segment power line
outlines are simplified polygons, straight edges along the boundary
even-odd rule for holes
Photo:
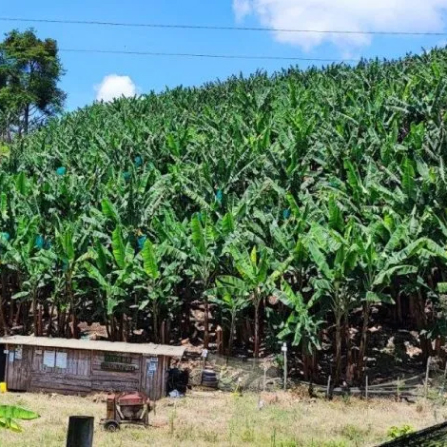
[[[209,30],[214,31],[241,31],[264,32],[299,33],[359,35],[382,35],[405,36],[424,36],[443,37],[447,36],[447,32],[416,32],[394,31],[367,31],[345,30],[328,30],[306,29],[295,29],[267,27],[253,27],[231,26],[200,25],[178,24],[142,23],[120,22],[97,21],[77,20],[47,19],[17,18],[0,17],[0,21],[7,22],[49,23],[56,24],[81,25],[111,26],[118,27],[133,27],[146,28],[169,29]]]
[[[226,59],[261,60],[268,60],[313,62],[332,63],[336,62],[340,63],[345,62],[360,62],[362,59],[345,59],[323,58],[284,57],[280,56],[248,55],[211,54],[203,53],[180,53],[158,52],[138,51],[116,50],[86,49],[79,49],[63,48],[58,51],[64,52],[79,53],[104,54],[124,55],[143,56],[180,57],[191,58],[203,58]]]

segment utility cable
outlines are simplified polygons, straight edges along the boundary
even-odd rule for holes
[[[53,19],[20,18],[0,17],[0,21],[7,22],[17,22],[40,23],[55,24],[78,25],[86,25],[124,27],[152,28],[165,29],[180,29],[197,30],[220,31],[239,31],[262,32],[295,33],[320,34],[334,34],[357,35],[380,35],[403,36],[424,36],[443,37],[447,36],[447,32],[432,32],[428,31],[424,32],[383,30],[373,31],[343,30],[300,29],[290,28],[260,27],[228,26],[206,25],[178,24],[146,23],[124,22],[115,22],[91,20],[75,20]]]
[[[330,63],[357,62],[361,62],[361,59],[346,59],[324,58],[313,58],[295,57],[259,55],[238,55],[220,54],[198,53],[181,53],[159,52],[140,51],[116,50],[86,49],[62,48],[58,51],[64,52],[81,53],[102,54],[123,55],[146,56],[180,57],[191,58],[203,58],[226,59],[260,60],[296,61]]]

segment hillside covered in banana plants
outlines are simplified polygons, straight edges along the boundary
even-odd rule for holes
[[[51,336],[80,337],[78,322],[105,324],[110,339],[134,341],[136,330],[144,330],[145,340],[177,343],[186,338],[206,346],[216,342],[216,327],[223,328],[223,351],[231,355],[242,348],[256,357],[279,349],[281,341],[287,341],[301,360],[304,375],[318,375],[321,358],[330,359],[335,379],[361,380],[367,365],[372,326],[417,331],[422,360],[434,352],[442,356],[446,333],[447,253],[447,50],[435,50],[421,56],[409,56],[397,62],[369,61],[352,68],[344,65],[303,71],[293,67],[271,76],[259,72],[247,79],[237,77],[198,88],[179,88],[158,94],[94,105],[66,115],[11,147],[10,156],[1,158],[0,195],[1,292],[0,331]]]

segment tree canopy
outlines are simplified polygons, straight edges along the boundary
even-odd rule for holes
[[[22,135],[43,124],[47,118],[53,116],[61,111],[66,94],[57,86],[63,74],[63,69],[58,54],[57,42],[52,39],[39,39],[33,30],[22,32],[14,30],[7,34],[0,47],[0,136],[9,141],[14,134]]]

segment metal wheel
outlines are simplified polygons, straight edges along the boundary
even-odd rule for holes
[[[118,422],[116,421],[107,421],[104,425],[105,430],[109,431],[110,432],[115,432],[119,430],[120,428],[120,426]]]

